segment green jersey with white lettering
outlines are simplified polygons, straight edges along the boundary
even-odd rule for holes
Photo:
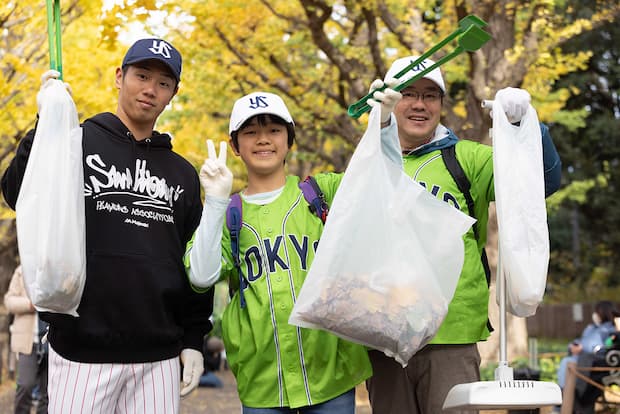
[[[301,328],[288,323],[290,313],[311,265],[323,228],[321,220],[311,212],[298,186],[299,177],[288,176],[282,193],[273,202],[263,205],[242,202],[242,227],[239,238],[240,264],[246,281],[244,286],[245,308],[240,307],[238,271],[233,265],[229,232],[225,225],[222,241],[223,260],[221,278],[227,278],[235,292],[223,315],[223,333],[228,362],[236,378],[240,399],[247,407],[298,407],[317,404],[331,399],[353,388],[372,375],[372,370],[365,347],[347,341],[325,331]],[[343,174],[317,174],[315,178],[328,203],[332,201]]]
[[[489,291],[484,269],[481,260],[481,253],[486,240],[489,203],[495,199],[494,190],[492,152],[492,147],[467,140],[459,140],[456,144],[456,156],[471,184],[470,192],[475,204],[475,214],[480,241],[476,241],[472,226],[464,236],[465,256],[464,263],[454,296],[449,306],[447,315],[431,343],[438,344],[456,344],[475,343],[488,337],[490,333],[487,327]],[[404,171],[413,179],[424,186],[431,194],[469,215],[466,201],[443,161],[440,149],[418,155],[403,155]]]

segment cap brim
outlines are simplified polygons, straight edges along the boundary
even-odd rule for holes
[[[126,66],[130,65],[134,65],[141,62],[151,61],[155,61],[163,63],[169,70],[170,75],[178,82],[176,83],[180,82],[180,78],[176,75],[175,69],[166,61],[165,60],[151,57],[147,58],[141,58],[131,59],[124,62],[123,68]]]
[[[236,128],[229,131],[229,133],[232,133],[239,130],[248,120],[256,116],[261,115],[269,115],[277,117],[281,119],[285,122],[290,123],[294,125],[294,121],[291,119],[287,119],[285,118],[280,114],[273,111],[257,111],[246,117],[242,120],[238,122]]]

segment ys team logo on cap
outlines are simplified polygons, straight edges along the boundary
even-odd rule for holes
[[[229,134],[237,130],[249,119],[257,115],[264,114],[274,115],[282,119],[288,123],[294,124],[292,117],[282,98],[275,94],[266,92],[255,92],[244,96],[236,101],[231,114],[229,128]]]
[[[149,49],[153,54],[157,54],[161,55],[166,58],[169,59],[171,58],[171,52],[172,48],[169,44],[162,40],[153,40],[153,44],[152,45]]]
[[[250,109],[265,108],[269,107],[265,96],[257,96],[249,99],[250,103]]]

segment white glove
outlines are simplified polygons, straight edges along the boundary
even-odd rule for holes
[[[228,199],[232,189],[233,175],[226,165],[227,149],[227,143],[224,141],[220,142],[220,148],[219,157],[216,153],[215,146],[212,140],[207,139],[208,158],[204,161],[199,174],[200,182],[204,189],[205,194],[222,199]]]
[[[204,361],[202,353],[194,349],[186,348],[181,351],[180,358],[183,365],[182,382],[183,387],[180,391],[180,396],[183,397],[187,395],[198,386],[200,378],[204,370]]]
[[[59,79],[61,73],[55,70],[47,70],[41,77],[41,83],[43,87],[49,79]]]
[[[47,70],[41,77],[41,86],[40,91],[41,91],[51,84],[50,80],[58,80],[60,76],[59,72],[55,70]],[[40,92],[37,96],[37,104],[38,112],[41,113],[41,105],[39,96]],[[68,83],[65,82],[64,85],[70,95],[72,96],[72,90]]]
[[[498,91],[495,96],[495,100],[499,101],[510,123],[515,123],[520,122],[523,117],[526,113],[529,107],[531,99],[530,95],[526,90],[517,88],[508,87]]]
[[[381,122],[386,123],[390,118],[390,114],[392,113],[395,106],[402,97],[401,93],[396,91],[391,88],[398,84],[400,80],[393,78],[391,78],[385,81],[387,88],[382,91],[378,91],[373,94],[371,98],[367,100],[368,105],[373,106],[373,107],[380,102],[381,108]],[[381,79],[377,79],[370,84],[369,92],[375,89],[380,88],[385,84]]]

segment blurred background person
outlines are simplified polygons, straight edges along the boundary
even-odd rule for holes
[[[37,414],[47,413],[48,403],[47,387],[48,365],[48,346],[44,339],[47,329],[47,323],[40,319],[26,292],[20,265],[15,270],[10,282],[9,288],[4,297],[4,302],[8,311],[15,316],[10,328],[11,336],[11,349],[17,356],[17,383],[14,407],[14,414],[30,414],[33,401],[33,392],[37,390]]]
[[[613,303],[609,301],[598,301],[595,306],[592,316],[592,323],[588,324],[582,333],[581,337],[574,340],[568,345],[568,355],[561,359],[557,374],[559,385],[563,390],[566,380],[568,362],[574,362],[580,367],[606,366],[605,357],[606,348],[605,341],[612,333],[616,332],[615,320],[620,314]],[[574,406],[573,412],[577,414],[593,414],[595,401],[601,393],[599,389],[587,383],[581,379],[576,378]],[[602,371],[594,371],[588,374],[591,379],[599,383],[608,372]]]

